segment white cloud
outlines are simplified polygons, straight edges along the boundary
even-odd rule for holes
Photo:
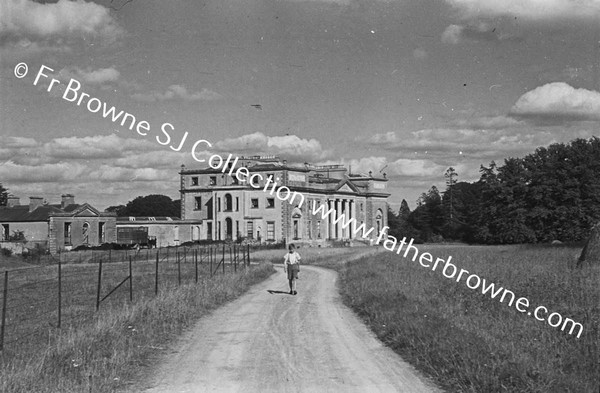
[[[581,88],[577,89],[563,82],[555,82],[540,86],[522,95],[513,106],[510,113],[515,116],[558,120],[562,119],[569,120],[600,120],[600,92]]]
[[[511,16],[521,18],[527,20],[546,20],[570,18],[585,19],[593,20],[600,15],[600,0],[488,0],[446,0],[446,2],[455,7],[465,19],[482,17],[487,18],[499,16]]]
[[[57,138],[43,145],[43,153],[49,157],[61,159],[74,158],[99,159],[102,158],[118,158],[123,157],[129,152],[144,151],[149,152],[160,149],[162,147],[146,140],[142,140],[131,138],[122,138],[114,134],[85,137],[73,137]]]
[[[389,164],[389,170],[398,175],[414,177],[431,177],[440,176],[448,168],[445,166],[436,164],[436,163],[430,160],[422,159],[399,159]]]
[[[105,68],[101,68],[94,70],[90,68],[84,70],[77,67],[71,67],[73,68],[64,69],[59,72],[59,76],[76,79],[81,82],[88,84],[103,84],[109,82],[116,82],[120,76],[120,72],[113,67]]]
[[[428,55],[427,51],[421,48],[417,48],[413,50],[413,56],[415,59],[422,60],[426,59],[428,56]]]
[[[29,37],[38,40],[45,40],[49,38],[68,38],[85,36],[92,37],[97,37],[109,42],[116,40],[123,32],[109,12],[107,8],[93,2],[60,0],[55,3],[40,3],[29,0],[0,0],[0,36]]]
[[[2,178],[6,187],[9,182],[21,183],[24,182],[42,182],[73,181],[79,177],[84,176],[89,172],[85,165],[74,162],[61,162],[52,164],[32,165],[22,165],[18,164],[13,161],[7,161],[0,164],[0,178]]]
[[[196,101],[200,100],[207,101],[212,101],[221,99],[224,97],[218,93],[203,87],[201,91],[193,93],[188,92],[186,87],[179,85],[172,85],[163,93],[159,92],[145,93],[136,93],[132,95],[132,98],[144,102],[151,102],[178,99],[189,101]]]
[[[435,129],[425,129],[413,132],[408,135],[401,136],[393,132],[375,135],[370,139],[369,143],[396,154],[405,156],[409,154],[413,156],[434,158],[438,160],[474,159],[479,160],[500,159],[509,155],[529,153],[539,146],[544,146],[558,141],[553,132],[528,129],[464,129],[439,128]]]
[[[275,136],[267,136],[257,131],[256,133],[244,135],[236,138],[229,138],[214,144],[215,149],[228,153],[242,153],[255,154],[276,155],[288,160],[296,162],[313,162],[324,159],[332,153],[323,149],[319,141],[315,139],[304,139],[295,135]]]
[[[3,137],[2,145],[6,148],[29,148],[38,146],[40,144],[36,140],[32,138],[22,137],[17,137],[9,136],[7,137]]]
[[[461,26],[452,24],[447,27],[442,34],[441,38],[442,42],[449,44],[458,44],[461,40],[462,32],[464,28]]]

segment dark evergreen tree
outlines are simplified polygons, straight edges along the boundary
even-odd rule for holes
[[[6,189],[0,182],[0,206],[5,206],[7,205],[8,193],[8,189]]]

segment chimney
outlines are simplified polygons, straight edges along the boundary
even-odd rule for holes
[[[43,205],[43,198],[41,197],[36,197],[30,196],[29,211],[30,212],[34,211],[34,210]]]
[[[72,204],[75,204],[74,195],[70,194],[63,194],[61,197],[61,209],[63,209],[68,206]]]
[[[12,195],[8,195],[7,200],[7,207],[19,206],[20,204],[20,198],[15,196],[11,194]]]

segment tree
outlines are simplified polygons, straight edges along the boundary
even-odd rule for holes
[[[4,188],[2,185],[2,183],[0,183],[0,206],[5,206],[7,205],[8,195],[8,189]]]
[[[124,205],[113,205],[115,206],[111,206],[105,209],[106,212],[115,212],[117,216],[121,217],[126,216],[125,211],[126,213],[126,206]]]
[[[446,178],[446,193],[449,193],[449,200],[448,217],[451,223],[453,217],[453,187],[456,182],[456,178],[459,176],[453,167],[449,167],[443,176]]]
[[[427,193],[423,193],[417,201],[417,208],[410,214],[409,223],[419,232],[420,238],[424,241],[432,241],[435,235],[440,235],[445,221],[442,207],[440,194],[436,186],[434,184]]]
[[[169,196],[153,194],[151,195],[143,196],[139,196],[129,202],[124,206],[122,205],[112,206],[106,209],[106,211],[116,212],[118,216],[131,216],[135,217],[146,216],[151,216],[155,217],[159,216],[180,217],[180,200],[172,200]]]

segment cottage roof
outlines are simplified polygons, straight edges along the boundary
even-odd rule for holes
[[[23,222],[44,221],[48,221],[49,217],[51,213],[60,213],[64,211],[52,205],[43,205],[30,212],[29,209],[29,205],[18,205],[11,207],[0,207],[0,221],[9,222]]]
[[[38,222],[49,221],[50,217],[93,216],[101,216],[106,217],[115,216],[114,213],[99,212],[99,211],[87,203],[82,204],[71,204],[62,209],[60,204],[47,204],[39,206],[30,212],[30,205],[18,205],[10,207],[0,206],[0,221],[5,222]]]

